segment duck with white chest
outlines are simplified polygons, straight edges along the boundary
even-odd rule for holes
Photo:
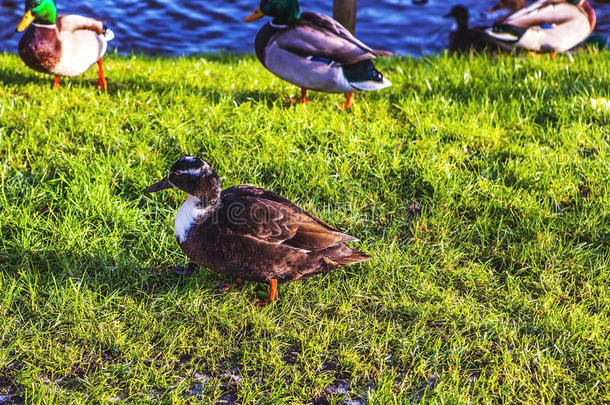
[[[288,282],[320,274],[342,266],[368,260],[370,256],[346,246],[346,242],[358,241],[353,237],[343,233],[273,192],[253,186],[241,185],[222,190],[218,175],[207,163],[197,157],[185,156],[175,162],[167,176],[147,188],[145,192],[154,192],[171,188],[177,188],[187,193],[187,199],[178,212],[175,222],[175,232],[178,243],[187,256],[195,263],[212,269],[233,278],[270,283],[269,298],[262,303],[273,302],[277,293],[277,283]]]
[[[596,16],[595,12],[587,0],[539,0],[528,7],[518,10],[494,25],[493,29],[488,29],[487,33],[498,40],[514,46],[537,52],[565,52],[573,48],[586,39],[594,30],[596,23]]]
[[[107,42],[114,38],[114,34],[99,20],[78,15],[58,15],[54,0],[25,0],[25,14],[16,28],[18,32],[26,30],[18,45],[19,55],[27,66],[39,72],[55,75],[54,85],[59,88],[59,76],[73,77],[83,73],[96,63],[98,64],[98,86],[105,90],[107,85],[103,73],[102,58],[107,49]]]

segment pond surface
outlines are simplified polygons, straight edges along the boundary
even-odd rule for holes
[[[184,55],[196,53],[225,51],[240,52],[253,52],[254,38],[258,29],[264,24],[264,19],[246,24],[241,21],[258,6],[258,1],[240,0],[83,0],[76,2],[57,0],[59,13],[75,13],[104,19],[117,35],[110,45],[121,53],[138,52],[166,55]],[[366,43],[374,48],[391,50],[400,54],[416,56],[442,51],[447,45],[448,34],[453,28],[453,22],[442,17],[453,5],[460,4],[470,7],[472,25],[487,25],[505,12],[489,13],[485,12],[495,1],[466,0],[456,1],[430,0],[423,6],[414,5],[411,0],[359,0],[357,36]],[[0,50],[16,52],[18,40],[22,34],[13,31],[23,14],[24,0],[0,0]],[[596,31],[606,35],[610,34],[610,4],[589,0],[597,12],[598,24]],[[332,15],[332,0],[301,0],[301,10],[315,11]]]

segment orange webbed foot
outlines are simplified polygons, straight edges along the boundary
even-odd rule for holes
[[[299,102],[303,104],[308,104],[309,102],[306,97],[307,93],[307,89],[301,89],[301,93],[299,98],[288,98],[284,100],[284,102],[289,103],[297,103]]]

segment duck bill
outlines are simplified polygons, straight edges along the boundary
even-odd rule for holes
[[[166,189],[173,188],[173,186],[166,178],[163,179],[151,185],[145,189],[145,192],[150,193],[157,192]]]
[[[26,29],[35,19],[35,18],[30,10],[26,11],[26,12],[21,20],[15,29],[15,31],[20,32]]]
[[[242,21],[246,23],[257,20],[265,16],[264,14],[259,7],[251,14]]]

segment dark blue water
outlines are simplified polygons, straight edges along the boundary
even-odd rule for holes
[[[117,35],[110,45],[122,53],[137,51],[151,54],[178,55],[219,51],[252,52],[255,34],[264,21],[261,20],[246,24],[241,21],[258,6],[258,0],[99,0],[65,1],[56,0],[59,13],[75,13],[104,19]],[[495,0],[470,0],[454,1],[430,0],[423,6],[414,5],[411,0],[359,0],[357,36],[372,47],[390,50],[398,53],[416,56],[442,51],[447,45],[448,34],[452,28],[452,21],[441,18],[452,5],[462,4],[470,7],[472,26],[489,24],[504,12],[490,14],[484,11],[494,4]],[[0,0],[0,49],[15,53],[20,34],[13,31],[23,14],[24,0]],[[598,19],[597,31],[606,35],[610,34],[610,4],[590,0],[597,13]],[[332,0],[302,0],[301,9],[332,15]]]

